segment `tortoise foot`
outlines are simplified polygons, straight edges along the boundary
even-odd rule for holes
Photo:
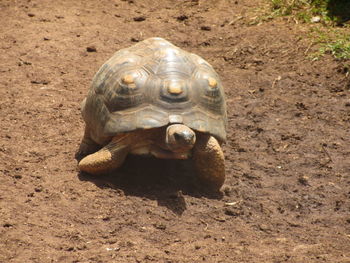
[[[111,171],[120,167],[124,161],[128,153],[127,146],[122,144],[120,145],[116,144],[113,141],[98,151],[85,157],[79,162],[78,166],[80,170],[92,174],[103,174]]]
[[[193,155],[194,167],[197,174],[198,183],[202,186],[213,191],[219,191],[225,180],[225,174],[224,155],[222,151],[221,147],[217,140],[213,137],[209,135],[203,135],[199,137],[195,146],[193,150]]]

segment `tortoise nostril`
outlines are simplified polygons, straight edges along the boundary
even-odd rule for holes
[[[176,141],[177,141],[181,140],[182,137],[180,133],[176,132],[175,134],[174,132],[174,137]]]

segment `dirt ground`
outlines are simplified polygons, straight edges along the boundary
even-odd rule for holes
[[[257,0],[179,0],[175,1],[135,0],[96,1],[0,0],[0,262],[274,262],[350,262],[350,83],[346,68],[329,56],[315,62],[306,57],[315,50],[306,36],[309,26],[284,19],[258,24],[252,23],[255,9],[262,4]],[[84,125],[80,113],[80,103],[86,95],[94,73],[117,50],[152,36],[163,37],[184,49],[200,55],[213,65],[223,80],[227,97],[229,122],[228,141],[225,147],[227,179],[221,194],[206,194],[188,184],[178,161],[161,161],[153,159],[129,158],[123,168],[114,174],[98,177],[79,174],[74,156],[83,134]]]

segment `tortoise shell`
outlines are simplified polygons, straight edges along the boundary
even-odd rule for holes
[[[227,121],[225,97],[221,82],[216,72],[205,60],[198,56],[180,49],[162,38],[149,38],[133,46],[117,51],[99,70],[94,77],[90,90],[82,108],[82,114],[93,140],[102,145],[109,141],[116,134],[142,129],[148,129],[160,127],[175,123],[181,123],[197,131],[211,134],[223,143],[226,139],[226,125]]]

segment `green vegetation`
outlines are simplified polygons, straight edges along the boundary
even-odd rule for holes
[[[334,57],[339,60],[350,60],[350,34],[345,34],[344,29],[330,28],[332,29],[324,28],[313,28],[311,31],[311,36],[315,44],[318,44],[319,48],[316,53],[311,54],[311,59],[318,59],[325,54],[330,54]],[[349,30],[346,31],[349,32]]]
[[[326,23],[332,23],[341,24],[349,20],[350,20],[350,0],[269,0],[271,7],[272,15],[277,16],[284,16],[293,15],[299,20],[305,22],[309,22],[312,17],[319,16]]]
[[[262,20],[269,20],[279,16],[287,16],[293,18],[296,22],[313,23],[314,25],[311,30],[311,35],[314,45],[318,45],[319,48],[317,52],[310,56],[314,59],[318,59],[325,54],[330,54],[337,59],[342,60],[350,60],[350,0],[267,0],[270,6],[268,14],[263,17]]]

